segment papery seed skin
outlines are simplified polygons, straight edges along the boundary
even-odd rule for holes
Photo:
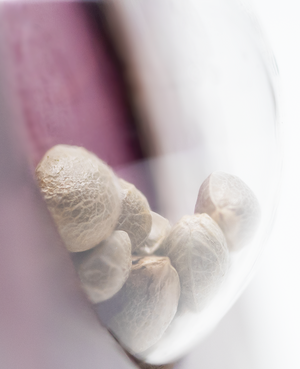
[[[131,240],[132,246],[132,252],[137,251],[141,245],[143,245],[149,234],[151,230],[152,223],[152,219],[148,202],[146,198],[134,185],[129,183],[124,180],[120,179],[120,185],[122,189],[122,205],[121,212],[116,229],[121,230],[127,232]]]
[[[52,215],[61,236],[68,250],[72,252],[81,252],[92,248],[108,237],[113,232],[120,214],[121,206],[120,187],[117,179],[111,169],[95,155],[81,147],[65,145],[56,145],[46,153],[36,169],[36,178],[49,210]]]
[[[103,304],[99,304],[100,319],[126,348],[130,352],[134,354],[143,352],[158,342],[161,337],[173,319],[176,313],[180,294],[180,284],[178,275],[167,257],[149,256],[145,257],[135,257],[133,263],[132,269],[128,279],[123,287],[117,295]],[[117,307],[115,313],[107,319],[105,317],[105,311],[110,311]]]
[[[75,253],[73,259],[77,271],[82,284],[82,286],[90,301],[95,304],[109,299],[117,293],[122,287],[128,278],[131,268],[131,243],[128,234],[122,231],[115,231],[109,238],[101,242],[99,245],[92,249],[81,253]]]
[[[261,210],[257,198],[253,192],[239,177],[223,172],[213,172],[203,183],[200,188],[195,208],[195,213],[207,213],[216,221],[222,230],[226,238],[230,251],[238,251],[250,242],[254,236],[260,221],[261,215]]]
[[[229,252],[227,247],[225,238],[220,228],[215,221],[206,214],[196,214],[188,216],[184,216],[172,229],[170,233],[163,243],[160,249],[162,253],[170,258],[172,264],[178,273],[181,285],[181,290],[180,307],[184,310],[186,309],[193,312],[200,312],[214,295],[222,283],[229,267]]]

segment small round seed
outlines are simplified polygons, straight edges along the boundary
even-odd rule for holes
[[[120,231],[115,231],[110,237],[91,250],[74,254],[73,258],[75,266],[84,289],[91,302],[96,303],[107,300],[117,293],[122,287],[126,281],[129,275],[131,267],[131,243],[129,237],[126,232]]]
[[[69,251],[77,252],[91,249],[109,236],[115,228],[121,210],[120,188],[117,179],[109,167],[93,154],[80,147],[64,145],[57,145],[47,152],[36,169],[36,175],[40,188],[64,242]]]
[[[229,249],[232,251],[238,250],[248,243],[254,235],[260,220],[260,207],[257,199],[251,189],[240,179],[236,176],[222,172],[213,172],[203,183],[200,188],[195,208],[195,213],[207,213],[216,221],[222,230],[226,238]]]
[[[165,257],[149,256],[142,258],[134,258],[132,269],[129,277],[121,291],[110,300],[100,304],[98,311],[103,324],[107,326],[122,344],[132,353],[139,353],[146,350],[157,342],[161,337],[173,319],[177,310],[177,307],[180,294],[180,284],[177,272],[171,265],[169,258]]]
[[[223,280],[229,265],[229,254],[225,238],[221,230],[214,220],[210,218],[207,214],[197,214],[190,216],[184,216],[172,229],[169,235],[164,241],[160,249],[162,253],[170,258],[172,264],[178,273],[181,285],[181,291],[180,306],[195,312],[199,312],[212,297]]]
[[[156,213],[152,211],[151,210],[152,222],[152,227],[149,235],[145,242],[145,244],[139,248],[138,252],[139,254],[148,255],[154,254],[156,250],[158,250],[163,240],[169,233],[171,229],[171,227],[170,223],[167,219]]]
[[[150,208],[147,200],[145,196],[133,185],[123,180],[120,180],[120,184],[122,189],[122,208],[120,216],[117,224],[116,229],[121,230],[127,232],[131,240],[132,246],[132,252],[137,251],[141,245],[143,245],[150,232],[152,224],[152,218],[150,212]]]

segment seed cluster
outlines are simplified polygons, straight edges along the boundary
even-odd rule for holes
[[[107,165],[93,154],[82,148],[65,145],[58,145],[49,150],[36,168],[36,175],[41,191],[60,234],[72,258],[83,288],[91,302],[97,304],[97,311],[102,322],[128,350],[134,353],[141,353],[158,342],[174,318],[179,307],[183,311],[200,312],[216,292],[224,280],[229,267],[230,251],[238,250],[248,242],[254,234],[259,222],[260,211],[257,200],[248,186],[237,177],[223,172],[214,172],[205,180],[200,188],[194,214],[185,216],[172,227],[167,219],[152,211],[145,196],[133,185],[117,177]]]

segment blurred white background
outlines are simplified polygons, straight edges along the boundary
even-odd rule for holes
[[[300,88],[300,5],[297,0],[251,0],[266,37],[272,47],[278,65],[281,82],[281,113],[284,159],[281,199],[275,224],[266,249],[256,268],[256,272],[252,281],[238,301],[217,327],[215,331],[175,368],[202,369],[300,369],[299,345],[300,345],[300,216]]]

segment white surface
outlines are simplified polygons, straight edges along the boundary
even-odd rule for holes
[[[201,369],[300,369],[299,345],[300,345],[300,214],[300,87],[300,3],[296,0],[253,0],[252,3],[276,57],[282,84],[282,111],[284,150],[284,166],[281,201],[276,222],[266,250],[257,267],[256,276],[239,300],[208,339],[197,347],[197,348],[175,368]]]

